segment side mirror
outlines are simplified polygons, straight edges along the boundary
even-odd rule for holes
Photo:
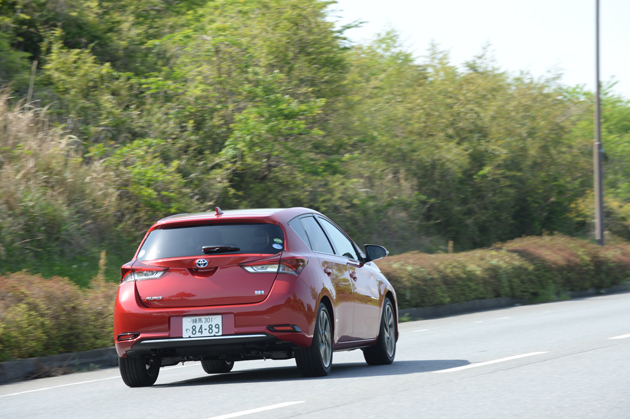
[[[365,248],[365,252],[367,256],[365,262],[373,261],[381,259],[385,257],[389,254],[388,250],[385,247],[377,245],[367,244],[363,247]]]

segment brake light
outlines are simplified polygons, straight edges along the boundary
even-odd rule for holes
[[[246,271],[252,273],[282,273],[286,274],[299,275],[308,262],[305,258],[287,257],[288,258],[283,258],[278,261],[274,261],[266,260],[243,264],[239,265]]]
[[[291,270],[295,275],[299,275],[307,264],[308,263],[307,259],[303,258],[291,257],[281,258],[281,265]]]
[[[168,269],[169,268],[163,269],[140,269],[142,270],[127,269],[123,270],[122,274],[123,276],[121,282],[122,283],[133,281],[148,280],[153,279],[157,279],[163,276]]]

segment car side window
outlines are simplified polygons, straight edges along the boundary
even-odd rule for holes
[[[354,260],[358,260],[357,254],[352,243],[340,230],[327,220],[318,216],[318,220],[323,227],[326,232],[335,246],[337,255],[345,257]]]
[[[299,218],[294,218],[288,223],[291,228],[295,231],[306,245],[312,250],[313,248],[310,241],[308,236]]]
[[[310,216],[306,217],[300,218],[300,222],[305,230],[309,240],[310,240],[312,250],[316,252],[324,253],[329,254],[335,254],[329,241],[320,226],[313,217]]]

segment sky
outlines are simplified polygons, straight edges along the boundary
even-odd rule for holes
[[[342,25],[359,20],[366,22],[359,28],[350,30],[345,34],[355,43],[369,42],[379,33],[392,28],[399,33],[406,49],[413,52],[420,62],[432,42],[438,43],[439,49],[449,51],[452,64],[462,64],[480,54],[484,45],[489,45],[497,65],[504,70],[517,75],[521,70],[537,78],[561,72],[560,82],[567,85],[582,85],[589,90],[595,90],[595,0],[359,0],[337,0],[337,4],[331,6],[331,19]],[[630,0],[600,0],[600,78],[602,82],[617,81],[612,92],[630,99]]]

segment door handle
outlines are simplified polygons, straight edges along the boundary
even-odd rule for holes
[[[329,268],[329,267],[325,267],[327,268],[324,268],[324,272],[328,277],[332,276],[332,269]]]

